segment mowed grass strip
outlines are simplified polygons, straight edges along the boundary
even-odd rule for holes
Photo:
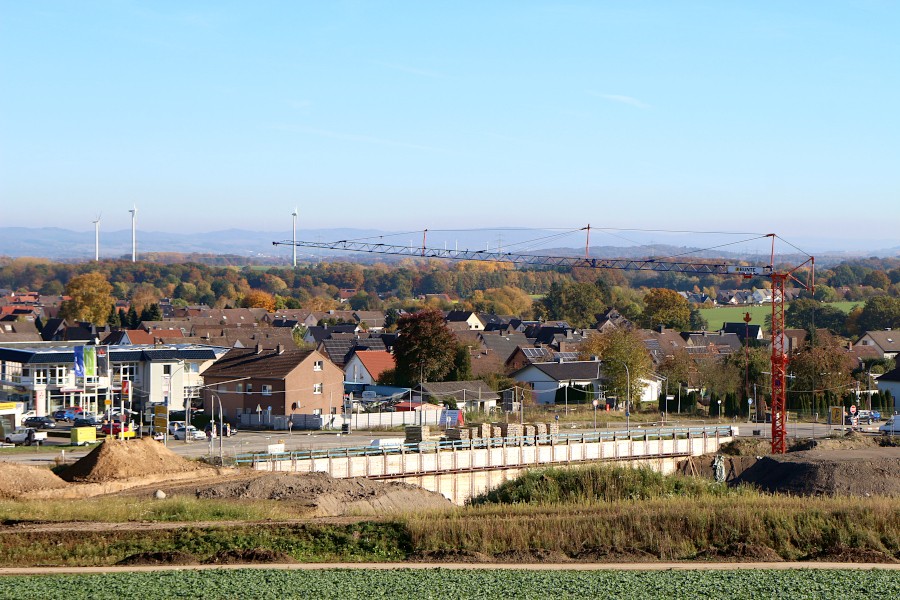
[[[85,575],[10,577],[0,578],[0,599],[29,598],[78,600],[85,599],[149,600],[166,598],[228,599],[239,598],[244,600],[310,598],[321,600],[379,599],[383,598],[424,600],[452,598],[502,599],[593,598],[687,599],[750,598],[790,600],[888,598],[900,597],[900,579],[895,571],[871,570],[812,570],[666,571],[648,572],[614,571],[461,570],[433,569],[292,571],[256,569],[179,571]]]

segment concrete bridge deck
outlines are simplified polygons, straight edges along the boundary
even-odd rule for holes
[[[731,440],[737,432],[730,425],[683,428],[662,428],[484,439],[407,444],[397,448],[355,447],[260,455],[239,455],[236,462],[251,465],[258,470],[297,472],[325,472],[336,478],[360,477],[399,480],[442,493],[458,504],[517,476],[525,469],[549,466],[565,466],[599,462],[625,462],[644,465],[665,473],[674,472],[679,459],[717,451],[721,444]]]

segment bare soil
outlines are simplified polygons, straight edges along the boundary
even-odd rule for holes
[[[787,493],[798,495],[900,496],[900,448],[883,448],[836,450],[823,450],[818,449],[763,457],[733,480],[735,484],[748,483],[768,492]]]
[[[206,564],[227,565],[234,564],[267,564],[274,563],[281,564],[298,562],[289,555],[285,553],[263,548],[255,548],[243,550],[239,549],[219,551],[211,557],[203,562]]]
[[[131,555],[118,562],[117,565],[124,566],[141,566],[164,565],[198,565],[201,563],[192,554],[179,551],[161,551],[157,552],[145,552]]]
[[[150,437],[126,440],[106,440],[88,454],[64,470],[60,475],[64,480],[72,482],[101,483],[150,475],[182,473],[199,470],[203,468],[199,463],[186,460]]]
[[[65,488],[69,485],[48,468],[31,466],[5,462],[0,462],[0,498],[14,499],[30,492]]]
[[[206,486],[196,490],[197,498],[272,500],[288,501],[311,509],[311,516],[371,515],[448,508],[453,504],[441,494],[408,484],[370,480],[364,478],[336,479],[325,473],[295,474],[291,473],[268,473],[242,478]]]

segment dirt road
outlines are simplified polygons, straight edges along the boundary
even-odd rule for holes
[[[0,576],[25,575],[97,574],[110,573],[226,569],[301,570],[332,570],[336,569],[377,570],[415,569],[420,570],[438,569],[463,570],[541,570],[586,571],[608,570],[623,571],[710,570],[722,571],[741,570],[793,570],[797,569],[856,570],[900,570],[900,564],[824,562],[687,562],[623,563],[476,563],[404,562],[400,563],[304,563],[282,564],[240,564],[179,566],[165,565],[139,566],[0,568]]]

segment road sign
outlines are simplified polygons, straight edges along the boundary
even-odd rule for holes
[[[107,398],[104,401],[105,406],[111,406],[112,402],[111,399]]]
[[[854,415],[857,411],[857,409],[856,405],[851,405],[850,409],[850,413]]]
[[[592,401],[592,405],[596,408],[599,404],[599,400],[595,399]]]
[[[752,405],[753,404],[753,400],[752,398],[748,398],[747,401],[748,405]]]

